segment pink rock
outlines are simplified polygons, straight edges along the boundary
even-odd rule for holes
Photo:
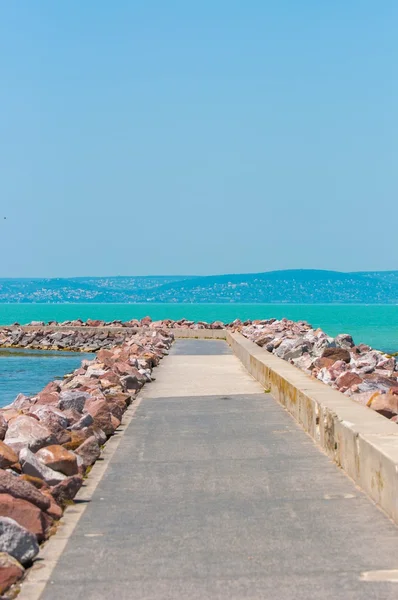
[[[60,386],[58,382],[54,381],[50,382],[49,382],[42,391],[41,393],[45,393],[58,392],[60,391]]]
[[[369,401],[374,397],[380,394],[377,392],[373,391],[375,390],[358,393],[352,393],[349,388],[346,393],[351,399],[360,404],[364,406],[368,406]]]
[[[8,427],[4,441],[9,446],[18,454],[23,447],[27,447],[34,452],[47,445],[56,443],[56,439],[53,433],[46,427],[35,419],[29,416],[22,415],[13,419],[9,422]]]
[[[36,399],[36,404],[43,405],[51,405],[56,406],[59,400],[59,393],[55,391],[51,392],[46,392],[44,391],[39,394],[38,395]]]
[[[378,394],[369,400],[368,404],[372,409],[386,417],[390,418],[398,415],[398,396],[388,393],[386,394]]]
[[[90,400],[86,407],[87,412],[93,417],[94,421],[94,426],[98,427],[104,431],[107,436],[112,434],[114,432],[114,428],[111,417],[111,413],[107,403],[105,400],[96,400],[94,401]]]
[[[330,368],[329,366],[329,372],[331,376],[332,381],[336,380],[336,378],[343,374],[346,371],[347,365],[344,361],[340,360],[334,363]]]
[[[79,456],[80,456],[83,462],[83,466],[86,468],[92,465],[99,457],[101,453],[100,447],[97,440],[95,436],[90,436],[79,446],[75,452]]]
[[[5,420],[7,424],[13,419],[17,417],[21,414],[18,410],[11,408],[4,408],[1,413],[4,420]]]
[[[148,316],[141,319],[140,325],[144,327],[144,326],[148,326],[150,325],[152,321],[151,317]]]
[[[53,446],[48,446],[41,449],[36,453],[36,457],[40,460],[47,466],[68,476],[76,475],[78,472],[76,456],[71,452],[59,445],[51,445]]]
[[[128,363],[119,360],[114,363],[113,369],[117,374],[121,375],[125,375],[129,374],[132,370],[132,366]]]
[[[4,596],[3,595],[9,588],[23,577],[24,573],[24,569],[20,563],[14,558],[6,552],[0,552],[0,595]]]
[[[0,515],[3,517],[7,517],[12,519],[27,530],[36,535],[39,542],[46,538],[46,533],[51,523],[51,519],[43,511],[33,504],[25,500],[19,498],[17,499],[10,495],[1,493],[0,496]]]
[[[15,498],[21,498],[34,504],[43,510],[47,510],[50,505],[49,499],[45,496],[30,483],[17,476],[13,475],[5,470],[0,469],[0,493],[6,493],[11,495]]]
[[[362,382],[362,378],[360,376],[353,372],[349,371],[345,371],[338,376],[336,380],[336,385],[340,388],[344,388],[349,389],[352,385],[357,384]]]
[[[115,361],[115,355],[113,351],[105,349],[101,349],[97,354],[97,356],[98,360],[108,368],[112,367]]]

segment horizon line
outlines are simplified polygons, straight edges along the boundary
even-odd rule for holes
[[[393,269],[381,270],[367,270],[345,271],[330,269],[300,268],[290,268],[288,269],[275,269],[263,271],[236,272],[218,273],[198,275],[192,274],[172,274],[158,275],[154,274],[142,275],[90,275],[68,276],[26,276],[0,277],[0,281],[15,280],[57,280],[80,279],[134,278],[188,278],[193,279],[200,278],[225,276],[248,275],[253,275],[269,273],[306,272],[336,273],[347,274],[380,273],[398,273],[398,270]]]

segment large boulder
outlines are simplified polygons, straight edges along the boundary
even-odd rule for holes
[[[274,354],[280,358],[285,359],[286,355],[291,351],[295,343],[295,340],[291,339],[284,339],[279,342],[278,344],[275,340],[273,343],[275,350],[274,349]]]
[[[90,397],[90,393],[79,391],[67,390],[61,392],[59,397],[58,408],[62,410],[70,409],[74,409],[80,413],[83,413],[86,401]]]
[[[56,406],[59,400],[59,393],[56,391],[41,391],[36,398],[36,402],[35,405],[49,405]]]
[[[377,369],[381,369],[393,373],[396,368],[396,359],[393,357],[382,357],[380,361],[377,364]]]
[[[75,430],[71,431],[71,440],[67,443],[62,446],[71,451],[75,451],[86,439],[92,435],[91,428],[82,428],[84,429]]]
[[[63,444],[70,441],[70,434],[67,430],[70,422],[66,414],[53,406],[39,406],[32,411],[39,419],[40,423],[49,429],[53,434],[58,444]]]
[[[301,356],[297,358],[292,360],[292,362],[295,366],[304,371],[308,374],[312,373],[313,364],[314,360],[312,356],[308,353],[306,353]]]
[[[0,552],[5,552],[9,554],[24,565],[32,561],[39,552],[39,547],[36,536],[21,526],[13,519],[6,517],[0,517]]]
[[[106,397],[106,401],[109,409],[112,414],[120,420],[121,420],[124,413],[127,407],[131,400],[131,396],[128,394],[119,393],[121,394],[111,394]]]
[[[60,445],[53,445],[40,449],[35,455],[42,463],[51,469],[62,473],[68,476],[74,475],[78,473],[77,461],[75,455]]]
[[[93,417],[94,421],[93,425],[103,430],[107,436],[111,435],[115,430],[114,426],[112,422],[110,409],[106,401],[100,399],[98,400],[91,401],[87,405],[87,412]]]
[[[91,415],[90,413],[84,413],[78,421],[73,424],[70,428],[71,431],[75,431],[83,429],[90,426],[94,423],[94,419]]]
[[[75,451],[77,455],[81,457],[82,461],[82,465],[86,468],[94,464],[99,457],[101,453],[100,447],[97,440],[96,436],[91,436],[82,443]]]
[[[123,391],[127,392],[131,391],[135,392],[142,388],[147,379],[141,375],[137,369],[134,370],[137,371],[129,374],[120,378],[120,383],[122,387]]]
[[[0,412],[0,440],[4,440],[8,427],[8,423],[4,416]]]
[[[114,352],[115,351],[110,350],[102,349],[97,353],[97,358],[100,363],[102,363],[105,367],[110,368],[112,367],[114,363],[116,358]]]
[[[102,389],[104,390],[121,385],[120,381],[120,377],[114,372],[112,371],[108,371],[104,376],[99,379],[99,383],[100,383]]]
[[[34,403],[34,402],[31,398],[26,396],[23,394],[18,394],[18,395],[15,399],[10,406],[16,410],[21,411],[23,411],[30,408]]]
[[[334,362],[339,361],[343,361],[350,364],[351,357],[350,352],[346,348],[338,347],[325,347],[322,353],[322,358],[328,358],[333,360]]]
[[[11,518],[23,527],[35,535],[40,542],[45,538],[46,532],[52,520],[46,515],[35,505],[25,500],[15,498],[8,494],[0,494],[0,515]]]
[[[51,493],[56,502],[61,506],[72,500],[76,495],[83,483],[83,478],[77,474],[73,476],[69,477],[55,486],[51,489]]]
[[[357,374],[351,371],[346,371],[339,375],[336,380],[336,384],[339,389],[343,389],[343,388],[347,389],[354,385],[362,383],[362,378]]]
[[[19,452],[21,449],[26,447],[35,452],[42,447],[56,443],[57,440],[52,432],[35,418],[30,416],[21,415],[11,420],[8,424],[8,428],[4,440],[6,444],[12,448],[15,452]]]
[[[342,333],[342,334],[337,335],[335,338],[335,342],[337,346],[343,348],[348,349],[353,348],[355,344],[351,335]]]
[[[24,567],[14,558],[9,554],[5,552],[0,552],[0,594],[2,595],[10,586],[14,584],[22,578],[24,573]]]
[[[56,485],[65,479],[65,475],[48,467],[34,454],[27,448],[25,448],[20,451],[19,458],[23,473],[35,477],[43,479],[48,485],[52,486]]]
[[[398,415],[398,396],[394,394],[388,393],[383,394],[376,394],[369,400],[368,404],[372,409],[386,417],[391,418]]]
[[[11,495],[15,498],[20,498],[28,501],[34,504],[44,511],[48,509],[50,505],[49,499],[45,496],[30,483],[24,480],[20,477],[12,474],[4,470],[0,469],[0,493],[7,493]]]
[[[14,465],[18,462],[18,455],[8,446],[4,442],[0,441],[0,469],[6,469]]]
[[[310,352],[312,348],[312,344],[310,342],[300,339],[299,343],[295,343],[293,347],[289,351],[284,354],[284,359],[287,360],[296,359],[300,357],[304,354]]]
[[[59,392],[61,388],[60,387],[60,382],[54,381],[50,381],[43,389],[41,393],[46,392]]]

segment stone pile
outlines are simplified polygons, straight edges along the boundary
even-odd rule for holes
[[[220,321],[215,321],[210,323],[203,321],[194,321],[186,319],[175,320],[167,319],[154,321],[148,316],[140,320],[136,319],[125,321],[116,320],[109,322],[101,320],[90,320],[85,321],[79,320],[61,322],[53,321],[46,323],[42,321],[33,321],[27,325],[30,327],[38,328],[47,327],[69,327],[73,329],[77,327],[104,328],[136,328],[149,327],[153,329],[192,329],[196,330],[201,329],[222,329],[226,327],[232,327],[234,324],[226,325]],[[21,327],[16,323],[11,328]],[[241,321],[238,320],[233,322],[241,325]]]
[[[295,322],[285,319],[280,320],[268,319],[236,327],[243,335],[268,351],[298,367],[306,373],[350,397],[354,400],[375,410],[398,423],[398,364],[396,358],[363,344],[356,345],[349,334],[339,334],[334,339],[320,329],[314,329],[306,322]]]
[[[0,347],[7,348],[21,348],[41,350],[69,350],[85,352],[95,352],[101,349],[111,348],[117,345],[122,345],[132,334],[130,329],[113,331],[109,329],[91,329],[85,330],[80,328],[76,329],[69,325],[64,329],[57,329],[37,327],[30,329],[23,328],[17,325],[9,327],[3,327],[0,331]]]
[[[152,371],[171,346],[173,339],[171,331],[149,330],[129,335],[112,347],[102,347],[93,360],[83,360],[80,368],[60,381],[52,381],[34,397],[18,396],[12,404],[0,410],[0,595],[23,576],[25,568],[29,566],[39,551],[39,544],[55,531],[57,521],[62,516],[64,507],[73,500],[90,468],[99,457],[103,445],[121,423],[122,415],[144,384],[152,380]],[[81,341],[80,333],[76,338],[71,331],[72,340]],[[24,335],[19,340],[26,341]]]

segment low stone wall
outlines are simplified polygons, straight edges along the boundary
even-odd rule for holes
[[[227,332],[227,340],[234,352],[254,378],[284,406],[304,429],[321,447],[394,521],[398,523],[398,436],[397,425],[377,413],[355,402],[341,393],[312,378],[282,359],[270,353],[238,333]]]
[[[101,326],[95,327],[79,326],[75,327],[55,325],[40,326],[34,325],[20,326],[0,327],[0,348],[21,348],[39,350],[57,350],[79,352],[96,352],[102,349],[106,349],[121,345],[133,335],[147,335],[160,330],[165,331],[172,331],[173,337],[182,338],[215,339],[226,339],[226,329],[212,329],[168,328],[164,329],[145,326],[135,327]]]

